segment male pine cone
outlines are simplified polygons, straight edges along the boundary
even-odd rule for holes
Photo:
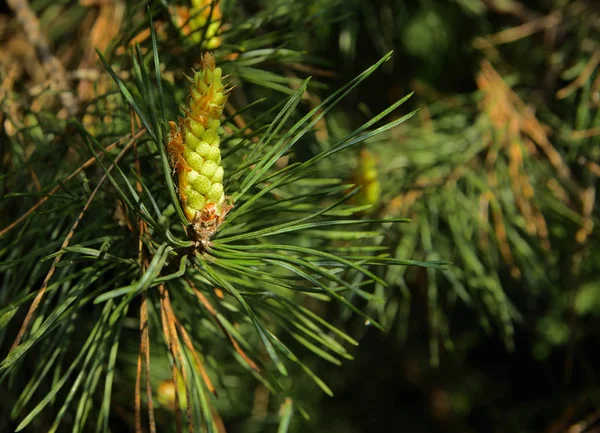
[[[225,196],[223,186],[223,168],[221,164],[220,139],[218,132],[222,112],[230,90],[222,81],[222,69],[215,67],[215,57],[208,52],[202,59],[202,68],[194,74],[187,104],[184,110],[185,114],[183,118],[179,118],[179,123],[170,122],[171,131],[168,146],[172,163],[177,172],[179,192],[185,214],[189,222],[199,227],[214,226],[218,226],[229,208],[225,203]]]

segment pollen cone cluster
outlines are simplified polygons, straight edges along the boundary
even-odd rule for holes
[[[221,163],[220,138],[218,132],[220,125],[220,119],[230,89],[223,84],[221,67],[216,69],[214,55],[205,53],[202,60],[202,67],[200,71],[195,72],[190,89],[190,94],[183,118],[179,118],[179,124],[170,121],[171,132],[168,147],[172,162],[178,174],[179,193],[183,204],[183,210],[190,223],[197,223],[201,220],[213,220],[222,218],[227,210],[223,185],[223,177],[224,171]]]

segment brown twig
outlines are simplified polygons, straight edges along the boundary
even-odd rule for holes
[[[135,429],[136,433],[142,433],[141,407],[141,395],[140,391],[142,370],[142,359],[143,355],[142,352],[142,348],[140,347],[137,360],[136,375],[136,379],[134,396],[135,418]]]
[[[512,0],[508,2],[500,0],[483,0],[483,3],[490,9],[498,13],[511,15],[517,18],[522,21],[527,22],[539,18],[539,13],[536,12],[529,9],[522,3],[516,0]]]
[[[148,315],[147,298],[147,292],[142,293],[142,299],[140,307],[140,348],[138,356],[135,394],[136,430],[141,430],[141,398],[140,393],[141,377],[142,357],[144,358],[145,364],[146,389],[150,431],[152,433],[156,433],[156,427],[152,395],[152,389],[150,377],[150,345]],[[136,184],[137,191],[141,195],[143,191],[139,178],[141,178],[141,170],[137,150],[137,139],[134,134],[135,126],[134,121],[135,115],[130,106],[130,123],[132,139],[132,144],[134,155],[134,164],[138,177]],[[143,242],[143,237],[147,229],[146,222],[140,219],[138,226],[138,254],[140,262],[140,268],[144,271],[148,268],[149,264],[145,252]],[[132,231],[133,224],[128,224]]]
[[[186,277],[186,280],[202,304],[207,310],[215,319],[222,331],[229,339],[234,349],[247,364],[254,370],[258,372],[260,370],[256,363],[246,354],[235,339],[226,329],[221,322],[221,321],[216,310],[204,295],[198,290],[190,279]]]
[[[163,326],[165,334],[169,336],[171,342],[170,349],[175,360],[178,360],[180,365],[184,383],[186,388],[187,400],[187,407],[188,427],[189,433],[194,433],[194,427],[192,419],[191,402],[191,396],[190,383],[187,370],[184,366],[184,363],[180,340],[176,328],[176,319],[171,306],[169,294],[164,285],[160,285],[159,291],[161,298],[161,309],[163,313]]]
[[[45,35],[42,33],[40,23],[30,6],[27,0],[7,0],[8,5],[13,11],[17,19],[25,31],[27,37],[30,44],[33,45],[47,76],[60,92],[60,97],[63,105],[67,110],[70,115],[76,114],[78,107],[78,102],[73,94],[69,89],[67,74],[62,64],[52,53]]]
[[[571,132],[569,139],[572,140],[579,140],[594,137],[600,135],[600,127],[593,127],[588,129],[582,130],[575,130]],[[600,78],[600,73],[599,76]]]
[[[148,410],[150,431],[152,433],[156,433],[156,427],[154,413],[151,384],[150,379],[150,351],[149,330],[147,300],[147,293],[143,292],[140,308],[140,346],[137,363],[135,395],[135,417],[136,433],[142,432],[141,411],[141,396],[140,392],[142,367],[142,359],[144,359]],[[140,224],[140,231],[139,235],[140,241],[139,247],[140,249],[140,257],[142,261],[142,265],[141,269],[144,270],[148,268],[148,259],[144,257],[141,240],[145,225]]]
[[[145,292],[142,296],[142,302],[140,308],[140,319],[141,341],[142,350],[144,355],[145,361],[146,385],[148,410],[150,430],[151,433],[156,433],[156,425],[155,421],[152,394],[152,390],[150,376],[150,349],[149,328],[148,319],[147,296]]]
[[[218,397],[217,391],[216,390],[202,363],[201,362],[197,352],[194,347],[192,341],[187,332],[183,326],[174,315],[176,325],[183,339],[185,345],[192,354],[194,359],[206,385],[209,391],[214,395]]]
[[[490,44],[494,46],[510,43],[558,25],[562,19],[562,14],[558,11],[554,11],[548,15],[528,22],[522,25],[510,28],[484,38],[476,38],[474,45],[477,49],[486,48]]]
[[[159,286],[161,322],[165,339],[165,341],[174,361],[172,367],[172,383],[175,391],[174,408],[176,419],[176,429],[177,433],[182,433],[182,423],[180,410],[178,378],[179,370],[175,361],[179,356],[175,353],[175,349],[173,344],[173,340],[171,337],[170,328],[168,325],[168,321],[165,304],[167,301],[168,294],[163,283]]]

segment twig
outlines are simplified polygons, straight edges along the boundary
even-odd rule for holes
[[[178,329],[182,336],[184,343],[188,349],[192,354],[195,361],[199,369],[205,383],[209,391],[218,398],[217,392],[202,363],[201,362],[197,352],[194,347],[192,341],[187,332],[183,326],[175,316],[173,316]]]
[[[531,21],[519,26],[507,29],[489,36],[485,38],[478,38],[474,42],[474,47],[480,49],[486,47],[488,43],[495,46],[496,45],[507,44],[532,35],[543,30],[548,29],[557,25],[562,21],[562,14],[558,10],[544,17],[537,19]]]
[[[150,345],[148,315],[147,294],[145,291],[142,295],[142,299],[140,307],[140,348],[138,358],[136,377],[135,402],[136,420],[136,430],[141,431],[141,397],[139,391],[140,390],[142,357],[144,357],[145,365],[146,389],[150,431],[152,433],[156,433],[156,425],[154,413],[152,394],[152,389],[150,375]],[[141,178],[141,170],[137,150],[137,139],[134,134],[134,114],[132,109],[130,109],[130,121],[131,133],[133,137],[132,144],[134,155],[134,164],[138,177],[136,184],[137,191],[141,195],[143,191],[139,178]],[[148,262],[143,245],[143,237],[147,229],[146,222],[139,218],[138,233],[138,253],[142,272],[148,268]],[[131,230],[133,226],[129,224]]]
[[[256,363],[245,353],[238,343],[222,324],[215,309],[205,296],[198,290],[190,279],[186,278],[186,280],[200,301],[208,311],[215,319],[224,334],[227,336],[235,350],[246,363],[254,370],[258,372],[260,370]]]
[[[161,322],[166,344],[173,358],[172,373],[172,381],[175,393],[174,406],[174,410],[176,418],[176,433],[182,433],[182,424],[179,399],[179,388],[177,379],[179,372],[176,362],[175,362],[178,357],[175,352],[175,349],[173,345],[173,340],[171,337],[169,327],[167,323],[168,321],[165,304],[168,294],[163,283],[159,287]]]
[[[150,430],[151,433],[156,433],[156,426],[154,413],[150,375],[150,346],[148,317],[147,296],[145,292],[142,296],[142,300],[140,308],[140,320],[141,342],[141,350],[143,353],[145,360],[146,385],[148,410]]]
[[[194,427],[192,419],[190,383],[187,370],[184,367],[184,361],[180,343],[175,324],[176,320],[170,302],[169,293],[162,284],[159,291],[161,298],[161,306],[167,323],[163,325],[167,333],[165,335],[169,334],[171,341],[171,349],[174,359],[178,359],[180,364],[183,378],[186,387],[187,401],[187,405],[188,427],[189,433],[194,433]]]
[[[530,21],[539,18],[539,13],[530,10],[522,3],[514,0],[507,2],[496,0],[483,0],[483,2],[488,8],[493,10],[498,13],[511,15],[523,21]]]
[[[60,92],[60,97],[63,105],[71,116],[78,111],[78,102],[73,94],[69,89],[67,77],[67,73],[61,63],[52,53],[45,35],[41,31],[40,23],[30,6],[27,0],[6,0],[9,6],[15,14],[17,19],[24,29],[29,42],[33,45],[42,65],[43,66],[50,81],[52,81]]]
[[[142,351],[141,347],[138,353],[136,372],[136,378],[134,398],[135,414],[135,433],[142,433],[141,408],[141,396],[140,391],[142,368]]]

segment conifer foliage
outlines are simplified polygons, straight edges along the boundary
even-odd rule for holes
[[[597,349],[600,303],[597,189],[600,172],[600,9],[592,0],[369,0],[10,0],[0,8],[0,432],[300,432],[445,431],[555,433],[597,431],[600,423]]]
[[[414,112],[390,122],[385,117],[406,102],[405,97],[307,159],[297,158],[296,149],[313,141],[315,125],[391,56],[391,52],[308,111],[301,106],[311,79],[289,80],[268,69],[267,59],[281,69],[288,57],[301,55],[270,47],[282,36],[249,37],[235,29],[262,30],[255,17],[214,30],[210,14],[222,15],[217,2],[192,3],[189,14],[209,12],[200,39],[176,23],[181,10],[156,1],[145,11],[129,4],[126,17],[136,23],[135,33],[98,52],[98,77],[110,76],[113,85],[98,78],[90,97],[75,114],[51,111],[62,102],[46,100],[39,111],[23,109],[5,118],[11,128],[3,161],[2,289],[1,329],[3,359],[0,363],[2,393],[14,404],[3,405],[2,429],[45,431],[190,431],[222,432],[225,428],[222,417],[247,404],[247,395],[260,384],[274,397],[273,415],[281,403],[280,431],[286,431],[293,412],[303,412],[302,401],[295,402],[294,383],[308,376],[327,395],[333,392],[304,360],[315,356],[335,364],[352,357],[346,346],[357,341],[314,312],[314,305],[334,301],[381,328],[350,300],[355,296],[373,301],[372,284],[388,285],[372,271],[374,267],[418,265],[440,268],[444,263],[393,259],[378,246],[376,225],[403,223],[404,219],[362,220],[358,214],[371,206],[348,201],[360,188],[327,174],[320,167],[369,138],[389,130],[410,118]],[[253,87],[246,79],[250,73],[255,84],[280,91],[270,98],[241,104]],[[229,71],[239,90],[238,105],[226,102],[231,88],[223,84],[223,71]],[[187,92],[185,71],[196,63],[199,67]],[[181,46],[173,46],[172,35],[183,38]],[[215,53],[202,52],[211,45]]]

